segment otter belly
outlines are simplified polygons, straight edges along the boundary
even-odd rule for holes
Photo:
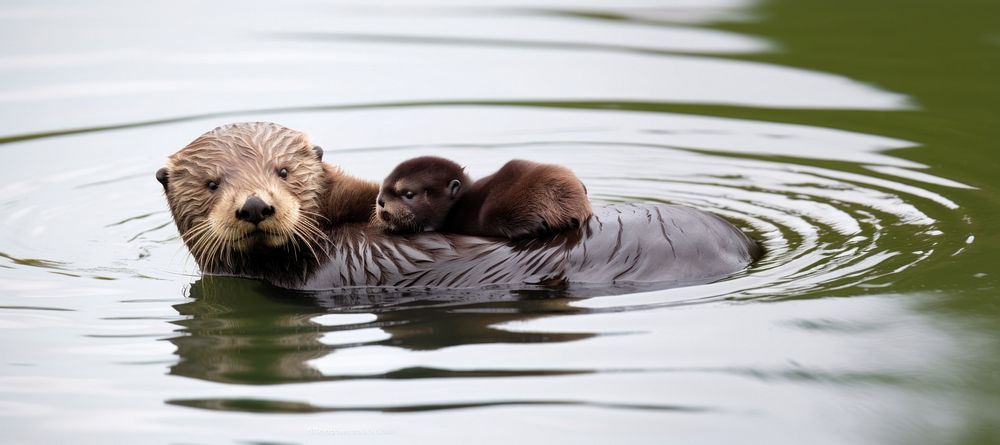
[[[381,234],[362,225],[345,225],[332,230],[325,260],[304,280],[274,284],[305,290],[326,290],[351,287],[380,287],[400,289],[463,289],[492,287],[523,288],[582,285],[640,284],[647,288],[662,288],[715,281],[742,270],[759,257],[761,248],[732,224],[709,213],[682,206],[646,204],[617,204],[595,207],[593,216],[579,229],[544,238],[515,241],[436,233],[405,235]]]

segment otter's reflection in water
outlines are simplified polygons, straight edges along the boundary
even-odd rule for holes
[[[578,295],[556,290],[472,290],[448,292],[373,290],[340,291],[336,293],[303,293],[274,288],[257,281],[223,277],[206,277],[191,284],[190,301],[173,307],[188,319],[176,321],[182,334],[168,340],[176,346],[179,362],[170,368],[170,374],[218,382],[244,384],[276,384],[326,380],[562,375],[588,373],[588,370],[510,370],[494,369],[454,370],[419,367],[399,368],[376,374],[351,374],[325,375],[309,363],[341,349],[377,345],[417,350],[430,350],[467,344],[565,342],[594,337],[594,333],[539,333],[503,330],[494,327],[505,323],[559,314],[570,314],[585,311],[568,305]],[[324,325],[323,317],[342,314],[344,322]],[[344,335],[349,340],[332,343],[323,339],[332,333]],[[381,330],[381,336],[351,334]]]

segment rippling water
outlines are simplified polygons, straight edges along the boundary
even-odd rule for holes
[[[0,106],[0,366],[0,440],[6,443],[95,442],[190,443],[469,442],[626,442],[989,443],[1000,438],[996,284],[996,137],[1000,27],[969,14],[952,16],[966,27],[926,26],[926,37],[912,34],[913,26],[938,14],[928,6],[907,6],[914,16],[890,25],[891,11],[848,2],[835,6],[804,2],[717,0],[486,2],[224,2],[102,3],[99,8],[61,0],[0,5]],[[769,254],[750,269],[717,283],[675,289],[604,296],[540,292],[506,295],[316,295],[279,291],[249,280],[203,279],[180,241],[153,175],[169,155],[214,125],[246,120],[271,120],[308,133],[327,150],[327,160],[360,177],[378,181],[401,160],[426,153],[453,158],[481,177],[513,157],[563,164],[578,172],[596,202],[665,202],[707,209],[734,222],[764,244]],[[936,42],[925,53],[886,33]],[[849,22],[857,35],[830,34]]]

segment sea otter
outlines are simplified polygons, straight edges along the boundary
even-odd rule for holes
[[[300,269],[299,259],[316,259],[327,229],[334,225],[370,221],[378,188],[377,184],[350,177],[331,165],[322,161],[323,149],[311,143],[305,134],[271,123],[242,123],[219,127],[201,136],[168,159],[167,166],[158,170],[156,176],[163,186],[178,230],[202,271],[206,273],[250,273],[267,265],[259,264],[259,255],[265,253],[277,259],[288,255],[293,263],[282,266],[290,270]]]
[[[541,164],[523,160],[511,160],[493,174],[473,183],[460,165],[448,159],[431,156],[424,156],[405,161],[397,166],[384,181],[377,199],[377,208],[373,223],[395,232],[439,231],[471,235],[501,237],[513,239],[576,228],[593,213],[583,183],[568,169],[557,165]]]
[[[203,273],[260,279],[282,287],[307,290],[351,289],[366,292],[378,289],[435,289],[454,291],[461,289],[526,289],[577,286],[651,286],[657,288],[713,281],[743,269],[759,256],[761,248],[733,225],[711,214],[682,206],[642,204],[604,205],[578,229],[564,231],[543,239],[503,240],[440,233],[388,234],[369,225],[379,188],[378,184],[353,178],[322,161],[322,152],[302,133],[272,123],[238,123],[215,128],[168,158],[167,166],[157,172],[178,230]]]

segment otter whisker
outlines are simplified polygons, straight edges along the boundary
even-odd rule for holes
[[[206,230],[210,229],[210,221],[206,220],[194,226],[183,234],[182,235],[182,239],[191,240],[202,237]]]
[[[318,226],[312,221],[304,219],[301,219],[296,222],[296,226],[308,231],[313,234],[321,238],[325,238],[326,234],[320,230]]]
[[[296,226],[301,225],[302,228],[300,234],[305,235],[309,235],[303,241],[315,243],[318,248],[321,239],[326,239],[327,235],[321,228],[322,221],[330,221],[326,216],[318,214],[317,213],[300,209],[300,212],[304,215],[312,218],[299,218],[296,222]]]
[[[229,228],[224,228],[222,233],[217,235],[215,241],[212,245],[212,249],[210,252],[210,261],[213,266],[211,270],[214,271],[225,264],[222,256],[227,240],[231,239]]]
[[[190,240],[190,250],[196,261],[203,267],[205,263],[205,249],[213,240],[215,234],[212,228],[210,220],[206,220],[196,225],[186,232],[184,236]]]
[[[291,232],[292,236],[290,236],[287,244],[291,244],[293,258],[298,259],[299,257],[299,243],[295,241],[294,236],[296,233],[296,228],[294,224],[291,228],[286,228],[286,232]]]
[[[299,218],[294,225],[293,230],[298,230],[299,226],[303,230],[305,230],[305,233],[314,235],[317,239],[315,241],[318,246],[319,242],[319,239],[324,239],[328,236],[321,230],[317,221],[313,219],[305,218]],[[316,215],[323,219],[327,219],[325,217],[308,211],[300,210],[304,215]]]
[[[292,236],[301,240],[302,242],[309,251],[314,259],[319,260],[319,257],[310,240],[313,238],[319,239],[315,234],[324,235],[319,230],[302,220],[298,220],[292,228]],[[293,244],[297,246],[299,242],[293,242]],[[307,236],[313,233],[313,237]]]
[[[205,220],[192,227],[189,231],[185,233],[185,236],[199,236],[212,229],[212,224],[211,220]]]
[[[218,247],[214,258],[218,265],[228,269],[231,267],[232,261],[231,249],[232,249],[235,232],[232,228],[226,228],[223,235],[219,239]]]
[[[320,240],[328,238],[327,234],[322,230],[316,222],[312,221],[305,220],[301,220],[303,227],[307,232],[315,237],[314,241],[319,246]]]
[[[327,216],[319,213],[307,210],[300,208],[299,211],[301,213],[323,221],[329,222],[330,220]]]
[[[301,240],[301,236],[298,232],[293,230],[291,234],[289,243],[293,245],[294,250],[293,257],[297,260],[299,259],[300,247]],[[314,257],[315,255],[312,249],[308,244],[305,244],[305,248],[312,252]]]
[[[217,266],[221,264],[221,256],[222,250],[227,243],[227,239],[229,239],[230,232],[227,228],[222,234],[217,231],[213,231],[213,240],[208,246],[205,252],[205,256],[208,272],[214,272]]]
[[[206,242],[199,248],[199,254],[206,270],[206,271],[211,272],[215,265],[215,255],[219,241],[220,243],[220,234],[215,229],[209,232]]]
[[[217,241],[217,233],[214,231],[210,231],[206,236],[203,243],[198,248],[196,254],[196,258],[203,269],[203,272],[210,272],[212,269],[212,253],[213,247]]]
[[[197,234],[191,247],[192,254],[197,258],[199,252],[203,251],[207,244],[211,242],[213,238],[213,235],[210,230],[202,230]]]
[[[220,253],[220,258],[224,263],[227,269],[231,269],[233,266],[233,240],[235,239],[236,231],[231,227],[227,229],[225,238],[227,241],[222,243],[222,249]]]

